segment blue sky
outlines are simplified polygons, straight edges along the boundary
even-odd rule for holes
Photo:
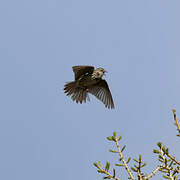
[[[118,158],[108,152],[112,146],[104,137],[111,135],[114,130],[123,136],[122,145],[127,144],[126,156],[137,157],[140,153],[147,164],[147,169],[149,173],[158,162],[152,151],[158,141],[162,141],[170,147],[170,152],[180,158],[179,145],[179,140],[176,136],[176,129],[173,123],[172,107],[176,109],[180,119],[180,100],[179,96],[180,88],[180,49],[180,24],[179,20],[180,14],[180,1],[158,0],[146,1],[142,0],[130,1],[115,0],[111,1],[107,0],[63,0],[59,1],[53,0],[33,0],[29,1],[17,0],[0,1],[0,80],[1,84],[0,103],[0,141],[1,145],[0,152],[0,179],[7,180],[35,180],[84,179],[89,180],[102,178],[93,166],[93,162],[99,160],[103,162],[107,161],[116,162]],[[72,69],[73,65],[91,65],[105,68],[108,72],[106,79],[110,87],[115,103],[115,110],[107,110],[102,103],[91,95],[91,102],[79,106],[64,95],[63,90],[64,83],[74,79]],[[120,173],[121,179],[126,179],[126,173]],[[159,179],[158,174],[154,179]]]

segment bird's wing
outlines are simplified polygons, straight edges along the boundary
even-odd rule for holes
[[[92,74],[94,70],[94,67],[92,66],[73,66],[72,68],[75,75],[75,80],[76,80],[81,76],[84,74],[89,73],[87,74]]]
[[[106,81],[106,80],[101,79],[103,80],[100,81],[96,84],[90,87],[88,87],[88,91],[95,96],[105,104],[105,107],[113,109],[114,108],[114,104],[112,96],[110,90]]]

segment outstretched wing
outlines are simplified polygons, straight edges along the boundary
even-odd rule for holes
[[[92,74],[94,70],[94,67],[92,66],[73,66],[72,68],[75,75],[75,80],[79,79],[80,75],[81,77],[82,75],[87,73]]]
[[[112,96],[107,83],[106,80],[101,79],[103,80],[100,81],[96,84],[90,87],[88,87],[88,91],[95,96],[105,104],[105,107],[113,109],[114,108],[114,104]]]

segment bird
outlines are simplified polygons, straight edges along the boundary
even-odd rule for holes
[[[96,68],[96,70],[93,66],[89,66],[79,65],[78,66],[74,66],[72,67],[74,74],[75,78],[74,81],[70,82],[67,82],[64,86],[64,92],[66,95],[71,97],[71,99],[77,103],[83,104],[81,103],[85,102],[85,104],[87,100],[90,101],[89,94],[89,93],[93,95],[98,99],[104,103],[105,107],[109,109],[114,109],[114,104],[110,89],[109,88],[108,84],[105,79],[102,79],[103,75],[107,72],[104,68]]]

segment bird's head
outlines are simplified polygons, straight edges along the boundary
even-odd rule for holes
[[[103,68],[97,68],[96,71],[99,71],[104,73],[108,72]]]
[[[93,75],[94,78],[101,78],[107,71],[105,69],[101,68],[96,68],[98,69],[94,70]]]

